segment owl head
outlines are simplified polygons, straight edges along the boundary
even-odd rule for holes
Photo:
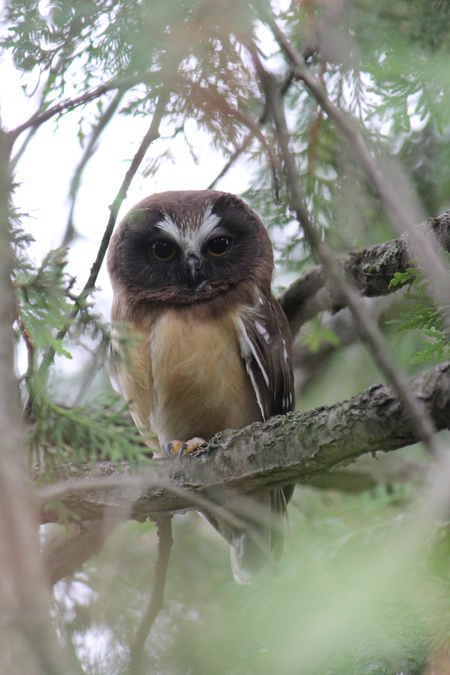
[[[197,191],[170,191],[151,195],[134,206],[123,219],[112,239],[108,256],[108,268],[115,291],[125,294],[127,303],[153,302],[184,306],[210,301],[224,295],[241,291],[250,284],[264,290],[270,289],[273,266],[273,251],[266,229],[254,211],[239,198],[232,194],[211,190]]]

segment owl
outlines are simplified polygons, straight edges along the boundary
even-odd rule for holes
[[[151,195],[134,206],[124,218],[112,238],[108,255],[108,268],[113,288],[112,324],[128,324],[130,333],[139,337],[132,343],[130,359],[121,358],[121,341],[112,338],[112,367],[121,391],[129,403],[131,415],[139,428],[157,435],[160,456],[187,455],[222,430],[239,428],[293,410],[294,398],[290,331],[285,315],[272,294],[273,250],[267,231],[254,211],[236,195],[213,190],[171,191]],[[250,516],[247,508],[240,527],[232,526],[215,512],[203,514],[230,543],[233,574],[238,583],[249,583],[268,566],[274,565],[281,554],[283,543],[282,524],[293,486],[267,489],[251,496],[255,517]]]

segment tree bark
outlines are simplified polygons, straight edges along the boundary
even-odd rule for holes
[[[373,245],[351,253],[340,259],[339,263],[348,282],[359,290],[364,297],[377,297],[397,291],[401,286],[390,287],[390,283],[397,272],[404,272],[412,265],[410,260],[420,256],[413,248],[407,235],[381,244]],[[279,301],[289,321],[294,336],[302,325],[322,311],[327,310],[336,311],[346,305],[345,301],[337,294],[335,285],[328,280],[322,266],[318,265],[308,270],[281,294]],[[418,226],[430,241],[437,252],[441,248],[450,252],[450,210],[436,218],[432,218]]]
[[[61,497],[66,507],[83,520],[94,520],[113,513],[138,520],[144,520],[158,513],[172,513],[205,507],[205,498],[216,504],[228,503],[235,497],[264,487],[314,479],[351,462],[365,453],[388,452],[417,442],[417,435],[412,429],[398,397],[389,385],[376,385],[347,401],[303,413],[297,412],[275,417],[265,423],[256,423],[239,431],[226,431],[218,434],[200,451],[189,458],[155,461],[155,467],[133,478],[129,467],[115,468],[103,461],[96,471],[72,472],[72,480],[39,491],[42,502]],[[411,379],[410,388],[423,402],[438,431],[450,427],[450,362],[445,362]],[[58,514],[51,507],[42,511],[42,522],[56,521]],[[92,479],[84,488],[82,477]]]

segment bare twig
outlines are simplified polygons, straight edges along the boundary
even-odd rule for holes
[[[285,116],[283,101],[275,78],[265,70],[253,45],[249,44],[249,49],[270,109],[281,154],[283,159],[285,175],[290,197],[290,205],[294,212],[312,249],[352,312],[362,340],[366,345],[376,364],[395,388],[407,411],[411,425],[430,453],[438,455],[438,447],[434,437],[435,428],[422,402],[413,395],[404,376],[397,367],[389,353],[388,348],[381,333],[368,312],[360,296],[345,280],[339,266],[311,221],[306,206],[294,156],[290,148],[290,141]]]
[[[171,517],[162,516],[155,519],[158,539],[158,553],[154,570],[152,590],[149,604],[147,610],[140,623],[135,640],[130,651],[130,660],[129,671],[130,675],[140,675],[142,666],[142,660],[145,643],[152,627],[159,613],[163,607],[163,601],[167,572],[173,540],[172,538]]]
[[[124,91],[119,89],[101,116],[90,137],[82,157],[76,169],[71,182],[69,195],[71,204],[65,231],[61,246],[67,246],[73,238],[75,230],[73,220],[75,205],[83,171],[95,151],[97,142],[102,133],[111,120],[119,105],[124,95]]]
[[[43,112],[38,112],[34,114],[26,121],[14,129],[10,130],[7,134],[10,140],[12,145],[17,139],[26,129],[38,127],[59,113],[70,110],[90,102],[112,90],[119,88],[118,80],[112,80],[78,97],[64,101],[50,108]]]

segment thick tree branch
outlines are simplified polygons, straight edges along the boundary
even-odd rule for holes
[[[405,409],[391,386],[375,385],[352,399],[327,407],[323,407],[304,413],[296,412],[273,418],[265,423],[256,423],[242,430],[221,432],[209,442],[204,451],[183,460],[163,460],[157,463],[154,470],[135,478],[123,475],[126,470],[113,468],[105,463],[99,470],[109,476],[102,491],[100,478],[86,482],[88,491],[84,492],[84,480],[70,482],[72,495],[64,498],[64,504],[83,520],[95,520],[107,513],[127,513],[132,519],[143,520],[158,513],[170,513],[207,507],[196,500],[199,496],[217,503],[227,503],[236,496],[272,485],[303,481],[327,474],[335,468],[344,466],[365,453],[395,450],[418,441],[420,436],[411,427]],[[445,362],[413,378],[407,383],[411,390],[423,403],[437,430],[450,428],[450,362]],[[64,484],[40,492],[49,499],[64,493]],[[57,521],[58,512],[48,507],[41,516],[44,522]],[[147,476],[151,488],[142,488]],[[80,478],[90,474],[86,471],[76,474]],[[106,487],[109,481],[114,481],[114,487]]]
[[[407,268],[412,266],[411,259],[417,256],[408,235],[352,252],[337,261],[346,280],[365,297],[376,297],[396,292],[401,286],[389,287],[396,272],[404,272]],[[345,299],[328,277],[321,264],[308,270],[285,290],[278,299],[289,321],[293,335],[307,321],[326,309],[334,311],[346,305]],[[450,252],[450,210],[435,218],[432,218],[418,226],[436,252],[441,248]]]
[[[81,667],[71,663],[64,656],[51,623],[47,603],[48,599],[44,571],[39,554],[36,504],[25,466],[25,443],[20,417],[18,384],[14,368],[15,341],[12,325],[14,319],[15,307],[11,277],[13,261],[10,239],[10,211],[11,177],[9,171],[10,145],[0,125],[0,439],[0,668],[1,672],[12,672],[22,675],[42,674],[57,675],[82,673]]]

